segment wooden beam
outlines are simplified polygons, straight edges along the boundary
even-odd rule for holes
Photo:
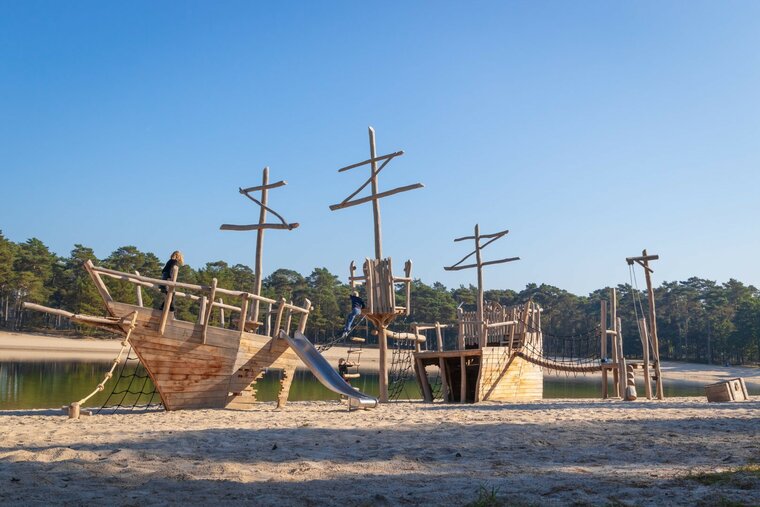
[[[513,257],[499,260],[489,261],[483,262],[479,264],[478,263],[461,266],[456,266],[444,267],[444,270],[451,271],[456,271],[481,266],[479,267],[484,267],[490,265],[498,264],[520,260],[520,257]]]
[[[391,159],[397,156],[400,156],[404,154],[403,150],[377,157],[374,157],[367,160],[344,167],[338,170],[338,172],[342,172],[371,163],[376,163],[387,159]],[[372,129],[372,127],[369,128]],[[374,132],[374,130],[371,131]]]
[[[330,206],[331,211],[338,210],[372,201],[376,203],[382,198],[399,193],[419,188],[423,188],[424,184],[419,183],[414,184],[401,187],[391,190],[375,194],[349,202],[346,202]]]
[[[284,181],[280,181],[273,183],[267,183],[259,186],[246,188],[244,189],[240,188],[239,191],[242,194],[246,194],[250,192],[254,192],[263,190],[267,190],[287,185],[287,182],[283,180]]]
[[[288,224],[260,224],[242,225],[224,224],[220,226],[220,230],[247,231],[257,230],[258,231],[269,229],[274,230],[291,230],[299,227],[300,223],[292,223]]]
[[[505,230],[503,231],[491,234],[485,234],[480,236],[480,239],[494,238],[486,244],[489,244],[495,240],[509,233],[509,230]],[[467,236],[454,239],[454,242],[471,239],[475,239],[475,236]],[[485,244],[482,246],[484,247],[487,245]]]
[[[626,262],[630,265],[637,261],[647,262],[651,260],[658,260],[660,256],[656,255],[649,255],[643,254],[642,256],[630,257],[626,257]]]
[[[107,303],[113,300],[106,286],[103,281],[98,272],[100,268],[96,268],[93,264],[89,259],[85,261],[84,266],[90,275],[93,280],[100,295],[103,300]]]

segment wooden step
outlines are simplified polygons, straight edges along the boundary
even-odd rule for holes
[[[362,343],[366,341],[364,338],[358,337],[351,337],[351,341],[353,342]]]

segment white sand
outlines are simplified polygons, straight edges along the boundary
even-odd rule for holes
[[[691,474],[734,470],[760,458],[760,397],[745,403],[710,404],[695,398],[669,399],[663,402],[577,401],[550,401],[522,404],[482,403],[468,406],[398,402],[369,411],[348,412],[337,402],[298,402],[278,411],[270,404],[260,404],[252,411],[213,410],[97,416],[71,420],[50,411],[0,412],[0,505],[90,504],[95,505],[270,505],[285,506],[342,505],[463,505],[477,499],[481,487],[494,492],[505,505],[710,505],[731,501],[746,505],[760,505],[760,475],[743,473],[709,486],[688,478]]]

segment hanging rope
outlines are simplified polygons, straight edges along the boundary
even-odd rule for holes
[[[113,361],[110,369],[106,374],[104,378],[91,393],[77,402],[76,405],[83,406],[84,403],[96,394],[104,390],[106,382],[112,378],[114,370],[121,360],[122,354],[129,344],[129,339],[133,330],[135,329],[138,312],[132,312],[132,318],[129,325],[129,329],[124,340],[121,343],[121,348],[117,356]]]
[[[334,346],[347,340],[359,326],[366,322],[366,316],[362,314],[361,319],[355,320],[347,335],[345,336],[341,333],[342,334],[335,335],[331,338],[325,343],[316,346],[317,350],[321,353],[328,350]]]

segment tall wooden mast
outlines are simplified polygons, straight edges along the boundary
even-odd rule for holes
[[[343,172],[370,164],[370,177],[355,191],[339,203],[329,206],[333,211],[369,202],[373,204],[373,213],[375,256],[376,263],[383,262],[382,251],[382,238],[380,204],[380,199],[399,193],[423,187],[422,183],[417,183],[397,188],[383,192],[379,192],[378,179],[379,173],[396,157],[403,155],[403,150],[377,157],[376,149],[375,132],[371,125],[368,129],[370,149],[370,158],[364,161],[341,168],[337,172]],[[378,330],[379,356],[379,380],[380,402],[388,402],[388,374],[386,362],[387,350],[386,330],[388,326],[397,315],[395,307],[385,311],[374,313],[373,304],[365,314]],[[389,271],[381,270],[389,279],[380,280],[373,277],[353,277],[353,262],[350,274],[352,284],[357,280],[363,279],[367,281],[367,293],[379,293],[394,299],[388,292],[393,290],[393,284],[395,280]],[[370,196],[353,199],[370,184],[371,192]],[[410,281],[411,262],[407,262],[405,271],[407,287]],[[365,264],[365,272],[373,272],[374,267]],[[410,301],[407,299],[404,313],[408,314]],[[387,259],[387,266],[390,267],[390,259]],[[389,285],[381,288],[381,284]]]
[[[640,265],[644,269],[647,288],[649,326],[648,341],[652,349],[652,353],[656,378],[656,397],[661,400],[664,399],[664,392],[659,353],[659,343],[657,331],[655,300],[652,284],[651,275],[653,272],[649,265],[649,261],[660,259],[658,255],[648,255],[646,249],[644,249],[641,256],[625,258],[630,267],[634,262]],[[644,368],[647,372],[649,365],[645,363]],[[648,375],[645,373],[645,380],[649,383]],[[646,335],[646,327],[644,327],[644,332]]]
[[[515,261],[521,259],[517,257],[506,258],[498,260],[483,262],[481,254],[482,249],[499,239],[508,234],[510,230],[506,230],[491,234],[480,235],[479,226],[477,223],[474,228],[474,236],[468,236],[456,238],[455,242],[472,239],[475,243],[475,250],[463,258],[455,264],[444,269],[448,271],[456,271],[475,267],[477,270],[478,294],[477,305],[477,317],[479,324],[479,348],[483,348],[486,344],[487,334],[485,330],[483,314],[484,300],[484,294],[482,268],[485,266]],[[477,260],[474,264],[460,265],[474,254]],[[480,244],[481,239],[490,239],[485,244]]]
[[[298,227],[299,223],[288,223],[283,217],[268,206],[268,190],[287,185],[285,180],[269,184],[269,167],[264,167],[262,177],[262,185],[246,188],[240,188],[238,192],[260,206],[259,223],[250,225],[238,225],[224,224],[220,226],[220,230],[246,231],[257,230],[257,237],[255,259],[255,272],[254,295],[261,296],[263,265],[263,253],[264,231],[270,229],[292,230]],[[252,313],[252,319],[254,323],[258,323],[260,308],[259,300],[255,298]],[[281,223],[265,223],[268,211],[279,219]],[[261,191],[260,200],[249,194]],[[242,316],[243,320],[247,316]]]

